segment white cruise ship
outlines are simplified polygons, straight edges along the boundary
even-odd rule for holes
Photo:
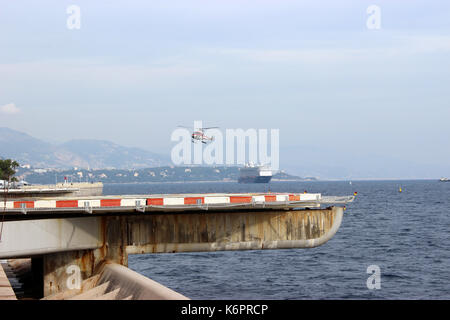
[[[272,171],[269,167],[260,165],[256,165],[252,163],[247,163],[244,168],[240,168],[240,175],[238,181],[240,183],[267,183],[271,180],[272,176]]]

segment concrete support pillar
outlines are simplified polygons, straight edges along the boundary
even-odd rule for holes
[[[112,262],[126,266],[128,262],[126,251],[126,244],[127,238],[125,217],[119,217],[102,218],[103,230],[102,241],[104,245],[97,249],[79,250],[48,254],[43,256],[43,297],[50,295],[69,289],[78,289],[82,281],[98,273],[105,262]]]
[[[105,255],[106,253],[106,259],[114,262],[124,266],[128,266],[128,257],[126,249],[128,242],[128,232],[127,228],[128,224],[126,216],[116,216],[108,219],[105,224],[106,224],[105,244],[106,246]]]
[[[60,292],[67,289],[78,289],[81,284],[81,281],[93,275],[96,269],[101,262],[102,258],[98,257],[96,258],[95,250],[78,250],[45,255],[43,258],[43,296],[46,296]]]

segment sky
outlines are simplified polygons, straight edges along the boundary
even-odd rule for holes
[[[388,177],[431,178],[450,175],[450,3],[445,1],[386,0],[382,1],[200,0],[139,1],[71,0],[14,1],[0,0],[0,126],[11,128],[54,143],[83,138],[108,140],[127,146],[139,147],[167,155],[175,144],[169,139],[178,125],[191,126],[195,120],[202,120],[205,126],[217,126],[223,129],[280,129],[280,164],[294,173],[339,177],[384,178]],[[67,24],[73,12],[66,12],[72,4],[80,8],[80,29],[69,29]],[[371,4],[379,7],[379,28],[368,28],[368,22],[374,22],[373,11],[367,12]]]

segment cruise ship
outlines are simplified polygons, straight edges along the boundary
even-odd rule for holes
[[[271,180],[272,176],[272,171],[269,167],[260,165],[256,165],[252,163],[247,163],[244,168],[240,168],[240,175],[238,181],[240,183],[267,183]]]

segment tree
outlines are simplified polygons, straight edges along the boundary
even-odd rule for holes
[[[6,203],[9,184],[12,181],[17,181],[17,179],[13,176],[16,172],[15,168],[19,167],[19,165],[16,161],[9,159],[4,160],[0,159],[0,180],[4,180],[5,182],[3,188],[4,186],[4,201],[3,208],[4,212],[2,217],[0,229],[0,243],[1,241],[3,228],[3,224],[5,215],[6,207]]]
[[[8,182],[8,183],[12,181],[17,181],[17,179],[13,176],[16,172],[15,168],[19,167],[19,163],[16,161],[9,159],[1,160],[0,158],[0,180],[4,180]]]

